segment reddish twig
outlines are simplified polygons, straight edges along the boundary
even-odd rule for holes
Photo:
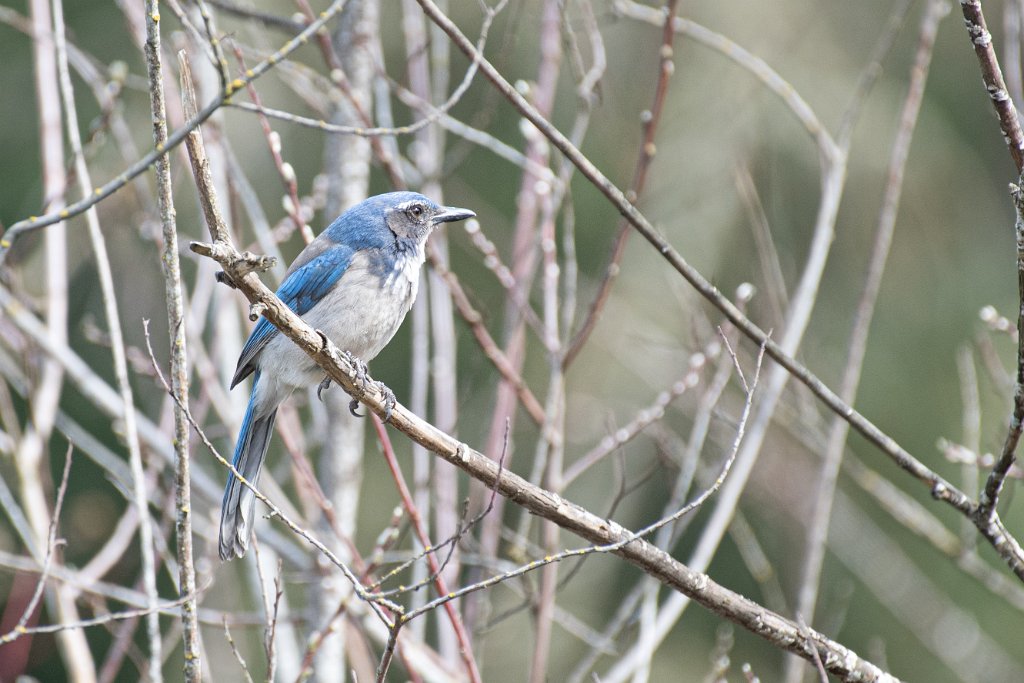
[[[673,43],[675,34],[674,25],[679,0],[668,0],[665,7],[665,20],[662,32],[662,40],[659,52],[659,71],[652,107],[641,114],[643,138],[632,182],[626,196],[628,200],[635,203],[644,190],[648,170],[656,152],[655,138],[668,90],[669,80],[675,70]],[[592,332],[609,297],[612,285],[619,271],[628,236],[632,231],[629,221],[624,218],[619,221],[618,230],[604,277],[583,323],[567,348],[562,365],[566,367],[573,362]]]
[[[483,317],[473,306],[454,273],[444,266],[439,258],[435,258],[433,242],[428,242],[427,247],[428,255],[436,272],[443,278],[454,303],[460,314],[469,326],[482,350],[508,384],[513,388],[520,401],[534,422],[540,426],[544,423],[544,409],[520,375],[512,359],[501,350],[483,323]]]
[[[286,204],[285,209],[307,244],[314,239],[313,232],[302,216],[300,200],[298,194],[296,176],[292,166],[283,160],[281,153],[281,142],[280,135],[271,128],[268,117],[262,112],[262,101],[253,83],[249,81],[246,85],[249,96],[257,110],[257,116],[266,138],[271,155],[285,188],[289,200]],[[242,51],[237,45],[233,45],[233,50],[236,58],[244,73],[247,69]]]
[[[964,492],[924,464],[871,421],[843,400],[803,364],[799,362],[746,316],[659,234],[652,224],[600,170],[559,130],[540,114],[488,60],[478,55],[469,40],[432,0],[417,0],[427,13],[468,57],[480,59],[480,72],[515,108],[541,131],[580,171],[659,253],[698,293],[721,311],[747,337],[759,344],[764,343],[767,354],[807,387],[832,411],[846,419],[857,432],[896,463],[899,467],[929,487],[932,496],[956,509],[962,514],[973,517],[976,505]],[[974,523],[981,533],[1018,577],[1024,579],[1024,549],[995,516],[990,523]]]
[[[373,425],[383,449],[386,460],[411,523],[423,548],[427,550],[433,547],[419,511],[414,502],[410,491],[407,486],[383,422],[377,415],[373,414]],[[478,683],[482,680],[473,655],[469,637],[463,625],[461,617],[451,601],[447,601],[445,607],[460,647],[460,654],[471,681]],[[434,553],[427,553],[426,556],[436,589],[440,595],[444,596],[450,593],[445,581],[441,574],[442,569]],[[397,639],[397,631],[406,620],[400,618],[395,620],[390,640]],[[387,672],[385,668],[379,675]]]

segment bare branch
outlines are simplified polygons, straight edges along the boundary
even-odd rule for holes
[[[921,106],[939,24],[950,10],[945,0],[934,0],[928,4],[922,22],[917,51],[910,75],[910,82],[900,118],[900,124],[891,151],[886,188],[872,250],[850,337],[850,344],[840,390],[841,399],[852,405],[856,398],[866,352],[869,332],[895,229],[909,151]],[[813,623],[821,571],[824,559],[834,493],[849,430],[849,424],[836,415],[833,419],[816,489],[817,493],[807,532],[807,542],[796,612]],[[796,683],[802,678],[804,668],[796,658],[788,658],[785,680]]]
[[[144,172],[159,159],[178,145],[197,127],[223,106],[232,95],[247,84],[261,76],[304,44],[341,10],[345,0],[334,0],[328,8],[298,35],[246,73],[244,77],[233,79],[225,91],[199,111],[196,116],[185,125],[167,136],[165,146],[151,151],[105,184],[92,190],[86,197],[59,210],[43,216],[34,216],[11,225],[0,239],[0,263],[3,263],[14,242],[23,234],[46,227],[80,214],[107,198],[137,176]],[[158,22],[159,16],[158,12],[151,19]]]
[[[847,648],[812,631],[807,639],[796,625],[714,582],[704,574],[695,572],[631,532],[507,471],[502,472],[495,462],[414,415],[399,403],[391,411],[390,424],[421,445],[528,510],[620,556],[674,589],[687,595],[699,603],[786,649],[809,658],[815,648],[830,672],[843,676],[860,676],[866,681],[892,681],[897,680],[861,658]],[[284,334],[314,359],[333,381],[379,416],[384,417],[386,409],[378,384],[367,376],[365,383],[355,381],[356,369],[353,363],[327,339],[312,329],[281,302],[251,273],[243,276],[232,273],[232,264],[240,260],[230,245],[216,245],[219,261],[246,297],[265,306],[264,315]],[[644,531],[660,528],[660,522]]]
[[[519,112],[533,123],[626,218],[680,275],[755,343],[764,344],[768,355],[809,388],[829,409],[849,422],[854,429],[912,476],[928,486],[933,497],[951,506],[966,516],[973,516],[975,505],[961,490],[918,460],[891,437],[838,396],[814,374],[748,318],[710,282],[681,256],[614,184],[557,129],[540,114],[504,77],[488,60],[478,56],[473,46],[452,21],[430,0],[418,0],[432,20],[440,26],[467,56],[480,59],[480,71]],[[981,533],[1018,577],[1024,579],[1024,548],[1003,526],[996,516],[991,523],[974,522]]]
[[[1024,171],[1024,137],[1017,112],[1006,86],[995,50],[992,43],[992,36],[987,27],[980,0],[961,0],[960,2],[968,35],[978,59],[985,87],[996,111],[1003,136],[1018,174]]]
[[[661,12],[663,26],[656,85],[651,107],[641,113],[642,139],[633,177],[626,195],[635,204],[644,191],[648,171],[657,150],[655,140],[666,98],[670,79],[675,71],[675,55],[673,43],[676,32],[674,26],[677,14],[678,0],[667,0]],[[619,223],[608,264],[596,295],[580,328],[566,350],[563,364],[568,367],[582,349],[597,323],[610,294],[612,285],[619,272],[628,237],[631,231],[629,222],[623,219]]]
[[[1015,229],[1017,258],[1018,292],[1022,304],[1019,308],[1017,327],[1017,365],[1013,394],[1013,405],[1008,432],[1001,453],[992,470],[980,495],[979,502],[975,515],[977,524],[988,525],[996,521],[996,505],[1005,480],[1016,459],[1016,451],[1024,426],[1024,192],[1019,185],[1011,185],[1011,194],[1016,212]]]
[[[69,446],[65,456],[65,462],[62,475],[58,489],[51,521],[46,550],[41,572],[33,595],[14,628],[8,633],[0,635],[0,645],[8,643],[29,632],[27,625],[34,613],[42,596],[49,575],[54,552],[58,544],[57,533],[61,512],[65,498],[72,459],[73,447]]]

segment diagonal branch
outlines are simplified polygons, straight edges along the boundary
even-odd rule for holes
[[[1014,403],[1008,431],[1000,457],[994,466],[979,497],[979,502],[973,516],[974,523],[980,528],[996,529],[1002,526],[997,516],[996,505],[1005,479],[1016,459],[1016,451],[1021,435],[1024,418],[1024,334],[1024,271],[1024,200],[1020,186],[1011,184],[1011,194],[1016,214],[1015,228],[1020,305],[1018,312],[1018,353],[1016,378],[1014,386]],[[1018,173],[1024,172],[1024,139],[1017,111],[1007,89],[979,0],[960,0],[967,30],[979,61],[984,83],[995,108],[1003,135]]]
[[[816,653],[830,672],[849,680],[892,682],[897,680],[844,646],[814,631],[801,629],[797,624],[716,583],[706,575],[692,570],[649,542],[638,538],[630,531],[520,477],[501,468],[499,464],[408,411],[398,403],[391,411],[390,424],[419,444],[530,512],[552,522],[596,545],[623,544],[613,552],[620,557],[707,608],[781,647],[809,659]],[[333,381],[379,416],[385,416],[384,397],[375,381],[368,377],[364,383],[356,380],[356,366],[329,339],[311,328],[282,302],[254,274],[238,269],[247,261],[228,243],[209,244],[193,243],[192,250],[216,259],[245,297],[286,336],[301,347],[326,373]]]
[[[908,157],[921,106],[940,21],[950,12],[947,3],[941,0],[931,0],[924,14],[916,54],[910,73],[910,82],[901,112],[899,128],[892,145],[886,188],[871,254],[850,337],[849,349],[839,393],[844,400],[853,403],[857,395],[872,321],[894,233]],[[823,461],[818,476],[817,491],[808,523],[806,547],[795,613],[813,623],[833,508],[836,486],[850,425],[837,416],[832,418]],[[799,682],[805,675],[796,658],[789,657],[786,664],[785,679],[791,683]]]
[[[869,442],[891,458],[897,465],[928,486],[933,497],[946,503],[972,519],[981,533],[1019,578],[1024,579],[1024,550],[1016,539],[1009,535],[995,512],[988,522],[974,518],[976,504],[961,490],[922,463],[871,421],[845,402],[806,367],[771,339],[663,238],[650,222],[604,174],[560,131],[548,121],[509,83],[492,63],[477,53],[472,44],[451,20],[430,0],[418,0],[428,15],[470,59],[479,59],[481,73],[496,89],[556,147],[560,150],[682,277],[702,296],[721,311],[743,334],[758,344],[764,344],[768,355],[809,388],[828,408],[844,419]]]
[[[673,41],[675,36],[674,23],[677,12],[678,0],[668,0],[663,10],[664,15],[661,47],[659,53],[658,79],[651,109],[642,113],[643,138],[629,193],[635,203],[645,189],[647,174],[656,151],[655,138],[667,95],[669,82],[674,70],[674,58]],[[619,272],[628,237],[631,232],[628,221],[621,219],[605,274],[584,321],[564,353],[563,366],[568,367],[576,357],[591,334],[610,295],[611,288]]]
[[[226,89],[199,111],[196,117],[168,136],[165,144],[161,147],[156,147],[104,185],[97,187],[82,199],[59,210],[43,216],[33,216],[12,225],[0,238],[0,265],[4,261],[15,241],[22,235],[60,222],[84,212],[118,190],[152,166],[158,159],[181,143],[196,128],[230,100],[233,94],[264,74],[308,41],[309,37],[317,32],[340,11],[345,4],[344,0],[336,0],[300,33],[275,52],[246,72],[244,76],[233,80]],[[151,19],[158,22],[159,14]]]
[[[1018,173],[1024,171],[1024,136],[1015,107],[1005,84],[999,62],[992,44],[992,37],[987,27],[980,0],[960,0],[965,24],[974,49],[979,61],[985,87],[995,107],[1003,135]]]
[[[809,659],[820,659],[831,672],[849,680],[893,682],[895,678],[835,641],[798,625],[713,581],[706,575],[691,569],[636,534],[510,472],[494,461],[413,414],[399,404],[388,411],[380,385],[368,377],[357,379],[357,369],[350,356],[342,352],[322,333],[311,328],[268,289],[253,271],[251,261],[238,252],[228,239],[216,211],[204,206],[214,221],[212,228],[216,240],[213,244],[191,243],[192,251],[214,258],[223,268],[227,277],[251,303],[253,312],[258,310],[285,335],[306,352],[343,389],[381,417],[390,414],[390,423],[414,441],[528,511],[599,546],[614,546],[613,552],[668,586],[780,647]],[[203,189],[202,176],[197,173],[199,184]],[[212,197],[203,197],[204,204],[212,201]]]
[[[1010,419],[1010,423],[1001,453],[986,481],[985,485],[979,497],[979,502],[975,515],[977,523],[989,524],[994,520],[998,499],[1007,476],[1016,459],[1016,452],[1024,426],[1024,192],[1019,185],[1011,185],[1011,193],[1016,213],[1015,227],[1017,258],[1018,287],[1021,304],[1019,308],[1017,369],[1015,377],[1013,396],[1013,408]]]

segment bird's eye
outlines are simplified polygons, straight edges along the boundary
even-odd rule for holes
[[[408,211],[410,216],[416,218],[421,218],[424,212],[424,207],[420,204],[415,204],[410,207]]]

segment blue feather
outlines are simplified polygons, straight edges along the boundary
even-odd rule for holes
[[[426,239],[437,225],[474,216],[471,210],[439,206],[422,195],[409,192],[396,192],[368,198],[340,216],[295,258],[276,294],[295,313],[335,342],[338,347],[369,363],[394,336],[415,299]],[[256,486],[272,435],[278,406],[297,388],[315,385],[325,375],[312,359],[280,334],[265,317],[256,324],[244,346],[230,386],[255,373],[248,406],[232,459],[239,474]],[[233,475],[229,475],[221,512],[219,551],[221,559],[244,556],[252,531],[256,496]]]
[[[337,244],[330,248],[322,251],[315,257],[289,273],[276,294],[292,311],[301,316],[314,307],[337,283],[345,273],[355,251],[352,247],[346,244]],[[255,370],[254,360],[256,356],[278,331],[269,320],[261,317],[243,347],[235,374],[231,384],[232,388]]]
[[[346,244],[338,244],[333,248],[325,251],[290,274],[281,285],[277,294],[289,307],[300,316],[305,314],[331,290],[346,271],[355,252],[353,246]]]

